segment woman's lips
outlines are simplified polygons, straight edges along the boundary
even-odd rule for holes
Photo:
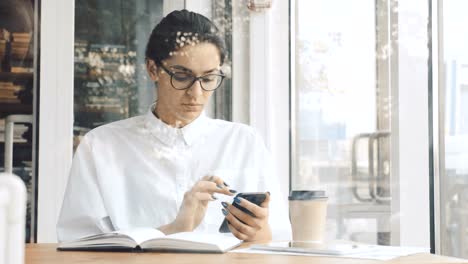
[[[203,106],[202,104],[182,104],[182,105],[190,110],[197,110]]]

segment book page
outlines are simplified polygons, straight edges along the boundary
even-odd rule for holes
[[[111,233],[115,233],[125,235],[132,238],[136,243],[136,244],[140,245],[145,241],[162,237],[165,237],[165,234],[155,228],[145,228],[141,227],[143,228],[134,228],[126,230],[118,230]]]
[[[238,239],[233,236],[229,234],[212,233],[192,232],[180,232],[182,233],[178,233],[166,236],[167,240],[168,239],[182,240],[208,244],[222,245],[228,241],[235,241],[233,240],[239,241]]]
[[[211,233],[195,232],[183,232],[166,236],[162,238],[150,240],[142,244],[142,248],[151,249],[160,249],[184,251],[207,252],[224,252],[240,244],[241,241],[230,234]]]
[[[132,248],[136,247],[136,243],[132,238],[125,234],[121,234],[116,231],[109,233],[104,233],[93,235],[83,237],[76,240],[68,241],[64,241],[59,244],[58,249],[96,248],[122,247],[128,247]]]

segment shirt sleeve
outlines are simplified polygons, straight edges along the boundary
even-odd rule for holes
[[[100,191],[97,172],[92,147],[87,136],[85,135],[76,151],[73,160],[62,206],[57,225],[57,236],[59,241],[67,241],[76,239],[84,236],[102,233],[111,230],[106,230],[111,223],[106,223],[106,219],[109,222]]]
[[[256,159],[260,169],[260,176],[258,190],[265,190],[270,192],[269,221],[272,233],[272,239],[277,241],[282,240],[291,240],[291,227],[289,217],[289,213],[286,199],[281,190],[279,182],[278,176],[274,169],[271,154],[267,149],[260,135],[256,134],[256,154],[258,155]]]

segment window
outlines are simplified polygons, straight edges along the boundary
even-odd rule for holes
[[[439,104],[444,117],[439,125],[443,128],[440,136],[441,140],[440,157],[440,216],[440,253],[464,258],[468,257],[468,225],[467,221],[468,217],[468,122],[468,61],[465,48],[468,44],[468,39],[465,35],[460,33],[468,23],[468,19],[463,11],[468,8],[468,2],[461,0],[448,0],[439,2],[439,25],[442,29],[442,34],[438,36],[441,53],[440,60],[444,74],[440,74],[441,82]]]
[[[428,74],[427,61],[428,57],[427,40],[428,2],[406,3],[401,1],[291,0],[291,23],[293,30],[291,51],[292,81],[292,164],[291,189],[325,189],[329,197],[327,233],[330,239],[338,238],[385,245],[414,245],[429,246],[429,205],[427,199],[429,189],[427,100]],[[408,188],[415,183],[422,188]]]

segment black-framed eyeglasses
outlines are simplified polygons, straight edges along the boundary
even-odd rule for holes
[[[208,74],[198,77],[194,76],[193,74],[182,72],[173,72],[168,69],[161,63],[159,65],[166,73],[170,75],[171,79],[170,82],[174,89],[180,90],[184,90],[189,88],[197,81],[199,81],[202,89],[206,91],[212,91],[220,87],[222,82],[225,77],[222,73],[220,74]]]

